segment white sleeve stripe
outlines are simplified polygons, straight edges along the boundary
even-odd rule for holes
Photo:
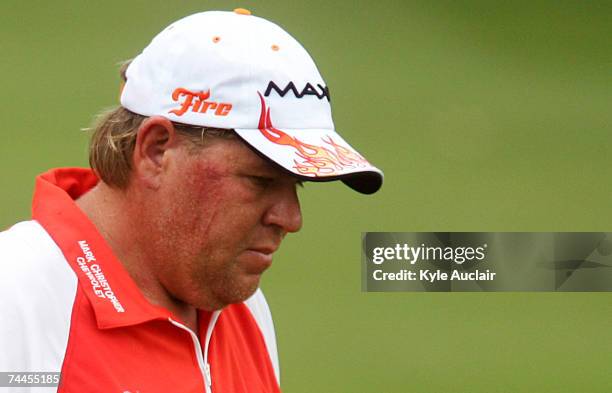
[[[277,347],[275,332],[274,326],[270,310],[262,291],[259,289],[251,297],[244,302],[246,304],[257,323],[263,335],[267,349],[275,374],[277,381],[280,387],[280,371]]]

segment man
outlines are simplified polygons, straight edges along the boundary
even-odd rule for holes
[[[120,107],[103,116],[95,128],[90,149],[91,170],[72,168],[51,170],[37,178],[32,221],[20,223],[0,235],[0,372],[61,372],[61,384],[51,392],[279,392],[279,368],[271,315],[259,286],[261,274],[271,265],[272,256],[287,233],[298,231],[303,223],[295,187],[304,181],[341,180],[358,191],[372,194],[382,185],[382,172],[368,163],[334,131],[327,88],[310,56],[297,41],[276,25],[239,8],[233,12],[204,12],[187,17],[167,27],[125,68]]]

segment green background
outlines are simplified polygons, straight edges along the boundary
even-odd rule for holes
[[[364,231],[611,231],[612,210],[612,125],[612,2],[544,1],[311,1],[299,3],[279,1],[244,2],[180,1],[5,1],[0,2],[2,126],[0,148],[0,229],[28,217],[34,175],[52,166],[86,166],[87,134],[79,130],[89,125],[94,114],[117,103],[119,85],[116,62],[135,56],[156,33],[175,19],[200,10],[246,8],[285,27],[311,52],[330,88],[336,128],[372,162],[386,172],[384,188],[373,196],[361,196],[338,183],[308,184],[301,192],[305,221],[302,232],[288,237],[262,284],[275,314],[284,392],[612,392],[612,295],[597,293],[361,293],[360,288],[360,237]]]

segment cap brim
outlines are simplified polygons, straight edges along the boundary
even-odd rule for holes
[[[304,180],[321,182],[326,181],[341,180],[347,185],[360,193],[371,194],[379,190],[383,181],[383,172],[372,165],[333,130],[313,129],[304,130],[288,129],[281,130],[271,127],[262,129],[235,129],[236,133],[252,148],[266,158],[277,164],[292,175]]]

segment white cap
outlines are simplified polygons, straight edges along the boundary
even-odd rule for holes
[[[353,189],[368,194],[376,192],[382,186],[383,172],[373,166],[336,133],[331,114],[329,91],[311,57],[297,41],[276,24],[252,15],[245,9],[237,9],[233,12],[212,11],[194,14],[173,23],[156,36],[143,52],[132,61],[126,72],[127,80],[121,95],[121,105],[130,111],[146,116],[160,115],[178,123],[234,130],[250,147],[302,180],[318,181],[342,180]]]

